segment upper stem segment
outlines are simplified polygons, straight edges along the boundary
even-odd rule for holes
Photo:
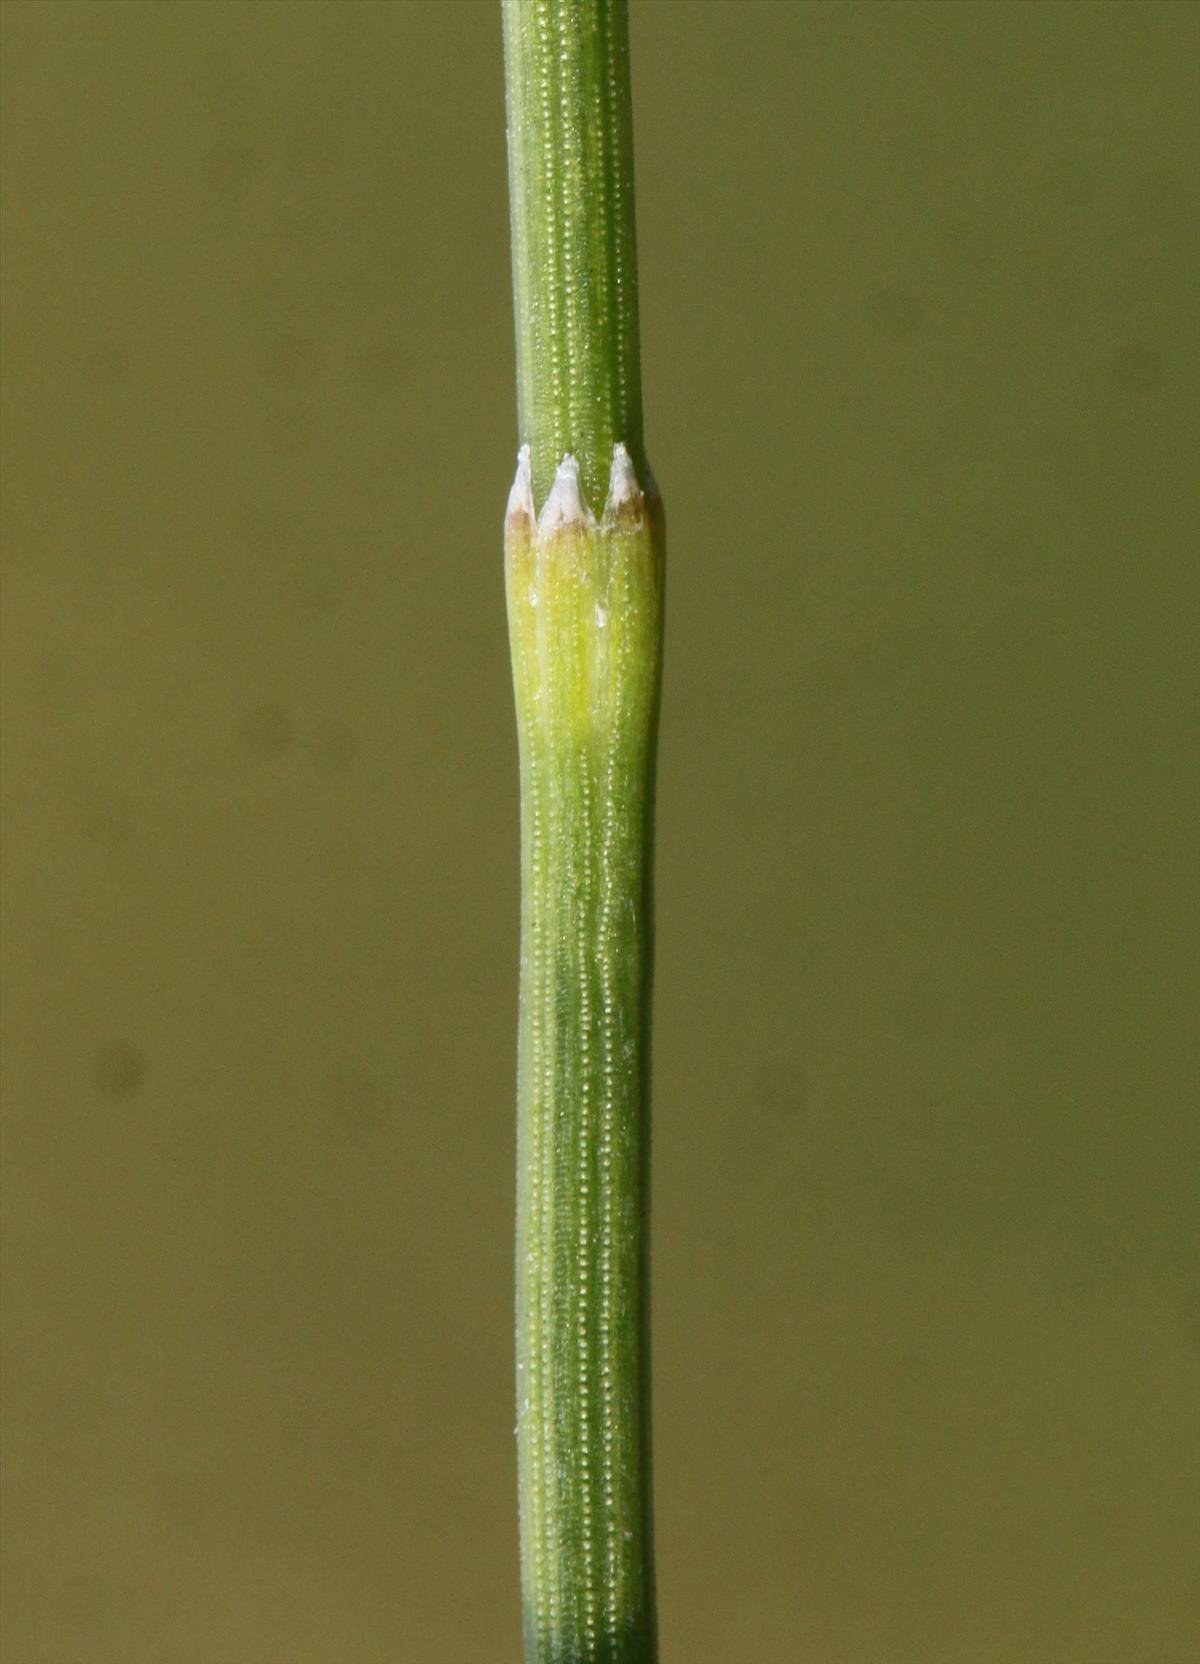
[[[614,445],[624,444],[640,479],[644,474],[627,12],[626,0],[502,0],[503,8],[520,440],[529,445],[533,490],[539,509],[565,452],[577,457],[584,499],[597,512],[604,497]]]

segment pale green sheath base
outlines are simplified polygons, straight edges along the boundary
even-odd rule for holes
[[[521,1551],[527,1664],[650,1664],[655,1656],[649,1467],[647,1312],[647,1041],[651,906],[650,846],[662,611],[663,533],[657,495],[643,493],[624,447],[616,446],[607,503],[597,519],[582,501],[574,459],[564,458],[539,518],[535,515],[527,453],[523,453],[505,525],[507,603],[520,745],[522,898],[518,1081],[517,1385]]]

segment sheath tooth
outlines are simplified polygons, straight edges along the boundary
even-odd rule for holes
[[[614,512],[626,504],[638,500],[642,494],[630,454],[623,443],[619,442],[614,446],[605,512]]]
[[[544,504],[538,522],[538,530],[541,535],[571,527],[589,528],[595,525],[594,517],[584,502],[580,490],[578,463],[573,455],[566,453],[559,464],[552,486]]]
[[[506,512],[506,523],[511,525],[525,520],[531,528],[536,520],[533,496],[530,457],[530,448],[527,443],[521,447],[518,453],[517,469],[509,495]]]

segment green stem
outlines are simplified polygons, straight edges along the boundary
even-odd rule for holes
[[[525,1639],[527,1664],[652,1664],[656,1656],[650,1487],[647,1249],[648,1070],[653,779],[661,648],[663,521],[641,450],[626,23],[624,0],[504,0],[522,454],[505,524],[506,586],[521,764],[522,906],[518,1062],[517,1354],[519,1491]]]
[[[530,445],[534,496],[541,503],[564,452],[577,456],[585,499],[595,506],[603,499],[614,443],[624,443],[639,474],[644,469],[627,14],[625,0],[502,0],[503,7],[520,443]]]

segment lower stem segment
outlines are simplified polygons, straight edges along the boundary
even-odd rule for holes
[[[647,1276],[648,1030],[651,953],[651,824],[661,629],[662,517],[639,489],[624,449],[618,446],[608,504],[598,525],[579,500],[573,463],[565,459],[538,524],[520,473],[506,524],[506,576],[521,763],[522,907],[518,1088],[517,1383],[521,1555],[527,1664],[651,1664],[655,1654],[650,1478]]]

